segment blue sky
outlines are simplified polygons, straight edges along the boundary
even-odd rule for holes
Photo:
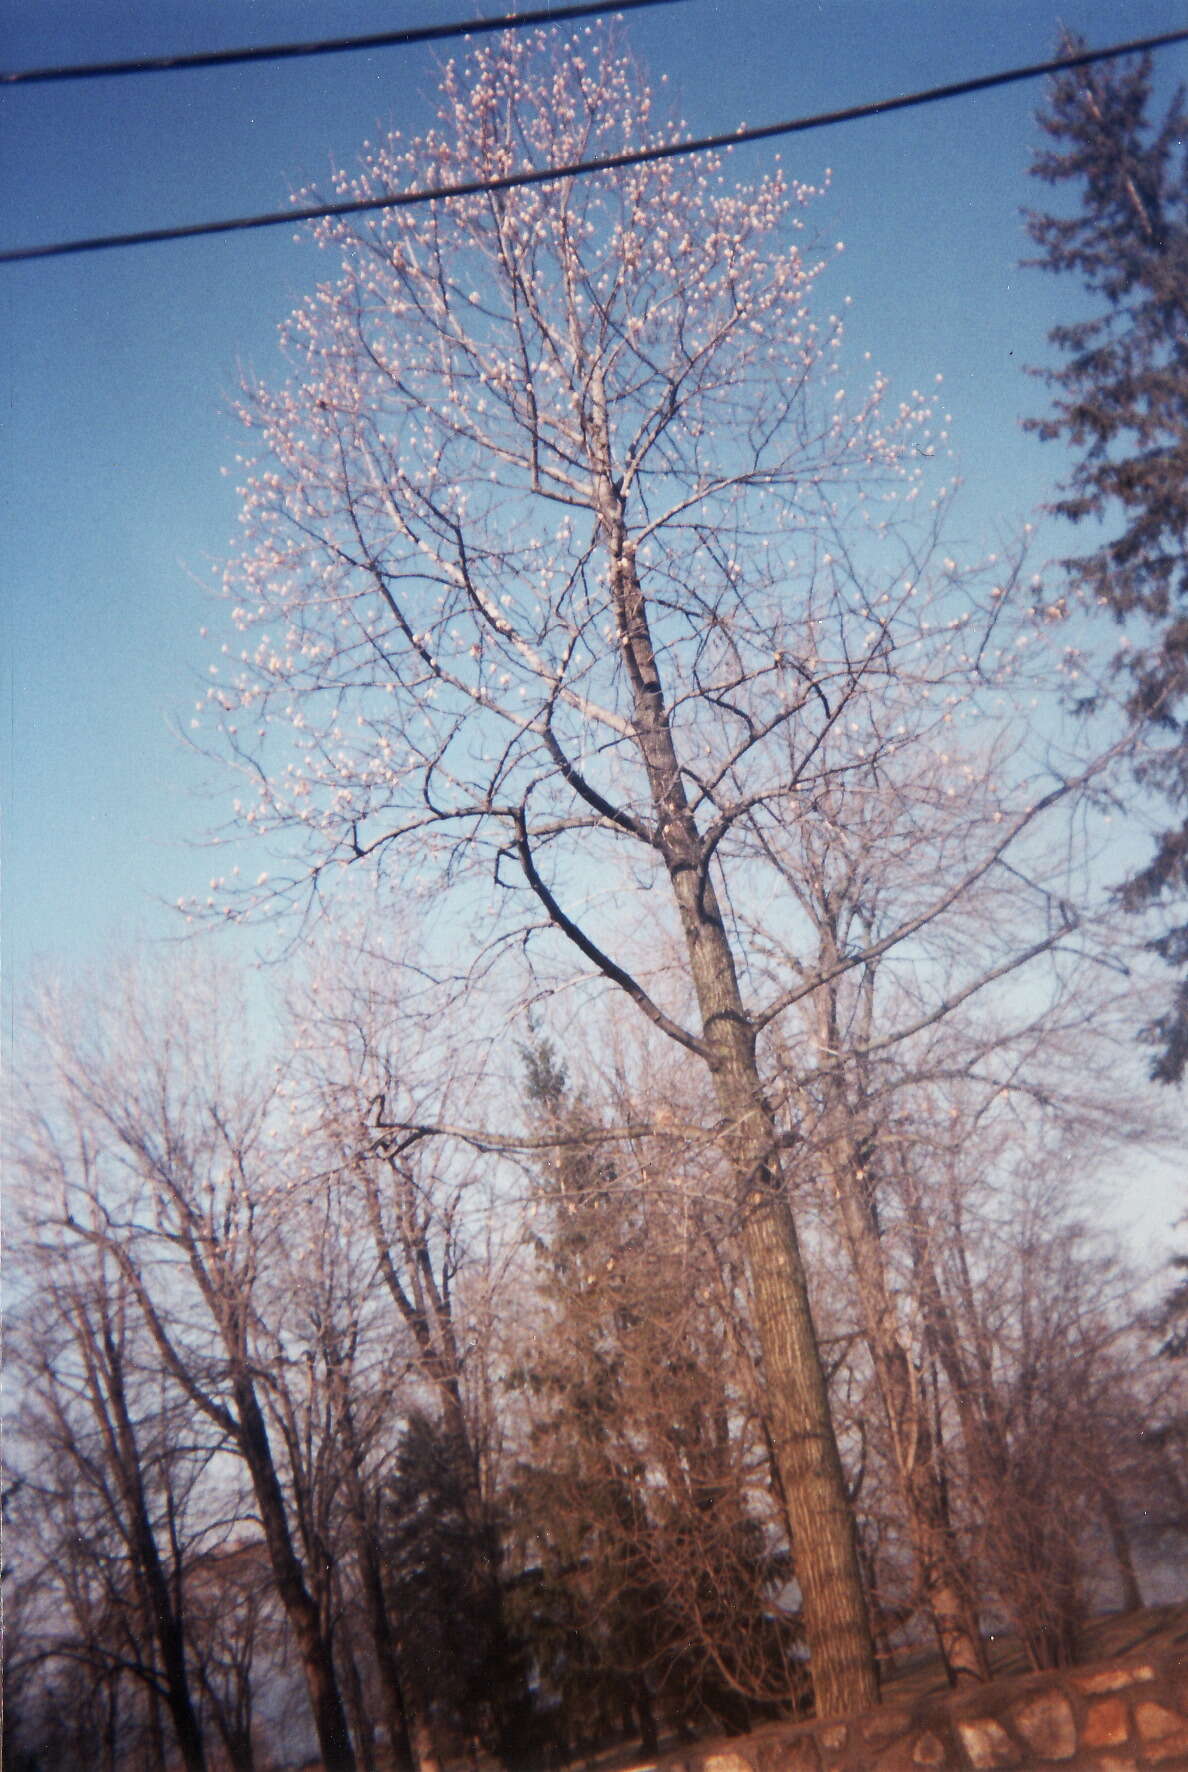
[[[313,247],[280,230],[0,268],[0,325],[5,343],[0,548],[4,598],[4,945],[7,980],[19,987],[41,954],[79,965],[116,937],[172,935],[171,900],[203,889],[214,864],[194,843],[220,819],[231,790],[178,740],[211,659],[199,630],[211,613],[202,588],[235,537],[234,479],[223,475],[238,443],[227,409],[241,366],[269,375],[277,324],[323,268]],[[1032,84],[783,142],[784,165],[810,183],[832,167],[832,186],[816,212],[822,238],[847,243],[829,277],[828,304],[850,297],[849,343],[856,364],[865,350],[903,393],[943,375],[957,456],[968,488],[959,526],[973,546],[1016,530],[1052,492],[1061,457],[1020,434],[1019,419],[1044,403],[1024,366],[1046,360],[1045,329],[1069,313],[1074,291],[1017,266],[1027,247],[1019,210],[1048,196],[1027,178],[1041,88]],[[0,92],[5,246],[281,208],[293,188],[318,181],[386,123],[410,132],[428,120],[443,46]],[[692,0],[633,18],[627,35],[696,134],[771,121],[1040,60],[1052,51],[1059,17],[1093,44],[1175,28],[1184,16],[1171,0],[1007,0]],[[2,63],[14,67],[373,31],[463,16],[468,0],[140,0],[2,0]],[[1173,50],[1159,58],[1162,87],[1188,74],[1188,58]],[[738,149],[740,171],[765,163],[772,146]]]

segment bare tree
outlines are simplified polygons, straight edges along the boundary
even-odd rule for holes
[[[124,1309],[135,1308],[165,1380],[243,1462],[268,1551],[273,1581],[297,1645],[323,1760],[329,1772],[354,1772],[355,1761],[334,1663],[325,1546],[318,1544],[317,1491],[276,1361],[278,1330],[265,1328],[260,1313],[262,1275],[282,1268],[286,1233],[300,1240],[303,1222],[281,1210],[290,1181],[274,1139],[275,1087],[260,1082],[242,1047],[242,1027],[226,977],[171,979],[153,992],[132,978],[108,984],[102,1003],[76,1004],[45,1025],[37,1093],[45,1105],[29,1155],[29,1188],[54,1188],[57,1234],[64,1252],[75,1246],[84,1260],[99,1257],[119,1282]],[[280,1396],[272,1420],[281,1427],[287,1460],[277,1458],[267,1402]]]
[[[219,1737],[230,1772],[256,1772],[257,1699],[269,1676],[268,1662],[284,1620],[276,1604],[266,1546],[255,1531],[238,1529],[238,1510],[233,1509],[226,1539],[192,1561],[186,1583],[191,1649],[206,1713]]]
[[[455,1643],[473,1673],[461,1681],[473,1722],[487,1714],[491,1743],[509,1766],[527,1765],[532,1753],[532,1708],[525,1667],[506,1623],[501,1580],[502,1547],[492,1462],[491,1426],[477,1381],[488,1336],[473,1321],[481,1263],[468,1258],[468,1242],[489,1199],[471,1151],[452,1153],[447,1142],[424,1142],[404,1125],[423,1055],[412,1049],[420,1030],[406,1008],[392,998],[401,970],[357,959],[311,995],[300,1021],[299,1043],[308,1054],[304,1100],[319,1131],[331,1191],[353,1220],[351,1235],[367,1250],[370,1291],[388,1304],[388,1365],[393,1346],[403,1349],[411,1421],[403,1423],[403,1449],[429,1451],[430,1463],[442,1461],[449,1508],[459,1511],[465,1569],[460,1604],[467,1620]],[[424,1663],[427,1620],[413,1612],[388,1618],[381,1606],[380,1565],[402,1528],[381,1518],[399,1473],[393,1468],[362,1486],[347,1471],[346,1484],[377,1648],[387,1636],[388,1682],[396,1680],[400,1641],[410,1645],[405,1671]],[[429,1687],[443,1685],[438,1668],[430,1681],[412,1679],[411,1722],[422,1764],[430,1750],[428,1736]],[[363,1417],[343,1401],[339,1424],[361,1456],[368,1432]],[[343,1385],[349,1356],[341,1337],[326,1365],[331,1382]],[[391,1455],[397,1442],[389,1427],[386,1444]]]
[[[782,881],[791,908],[781,922],[745,906],[751,950],[777,985],[791,974],[801,1025],[782,1025],[770,1051],[770,1092],[798,1137],[785,1165],[801,1206],[819,1201],[850,1270],[855,1312],[883,1415],[879,1437],[894,1471],[920,1599],[928,1608],[952,1680],[987,1677],[969,1545],[954,1517],[930,1356],[910,1275],[910,1239],[900,1198],[903,1175],[934,1136],[946,1142],[947,1083],[967,1080],[983,1104],[1006,1088],[1076,1117],[1067,1075],[1073,1057],[1085,1075],[1101,1056],[1103,1016],[1115,1019],[1119,978],[1127,969],[1096,873],[1092,794],[1103,758],[1077,769],[1068,757],[1060,784],[1018,818],[1018,784],[1034,778],[1035,758],[1059,772],[1057,711],[1065,665],[1034,630],[1014,634],[1029,659],[1014,675],[1017,716],[1007,725],[985,704],[981,662],[962,631],[946,697],[934,703],[899,672],[854,686],[843,719],[821,735],[812,818],[773,803],[744,832],[755,856]],[[965,1165],[979,1210],[997,1167],[993,1156]]]
[[[1013,1100],[1004,1090],[988,1100],[966,1087],[949,1094],[947,1139],[937,1123],[932,1151],[920,1140],[889,1184],[905,1211],[917,1307],[928,1352],[944,1382],[940,1401],[951,1426],[946,1461],[954,1509],[964,1518],[983,1600],[1006,1608],[1035,1667],[1075,1660],[1089,1600],[1086,1557],[1100,1564],[1103,1535],[1111,1545],[1125,1596],[1129,1550],[1116,1504],[1127,1476],[1125,1447],[1152,1417],[1144,1369],[1155,1366],[1151,1344],[1144,1349],[1132,1278],[1121,1261],[1085,1228],[1083,1203],[1062,1181],[1068,1151],[1085,1153],[1047,1101]]]
[[[408,1404],[406,1374],[416,1359],[393,1334],[384,1303],[369,1219],[361,1207],[353,1177],[343,1178],[338,1144],[328,1149],[314,1137],[305,1140],[309,1185],[291,1203],[310,1229],[299,1260],[272,1277],[279,1301],[271,1316],[281,1324],[291,1353],[300,1348],[297,1385],[282,1378],[284,1346],[278,1341],[269,1403],[285,1440],[290,1464],[309,1473],[303,1490],[318,1501],[319,1523],[304,1526],[309,1555],[334,1570],[349,1615],[354,1600],[379,1689],[379,1707],[395,1772],[410,1772],[418,1759],[424,1772],[427,1757],[423,1730],[403,1677],[383,1569],[383,1494]],[[355,1659],[348,1646],[339,1656],[349,1675]],[[343,1579],[346,1564],[354,1564],[355,1582]],[[414,1740],[422,1740],[422,1751],[414,1757]]]
[[[129,1765],[160,1772],[165,1762],[164,1684],[152,1629],[117,1526],[92,1492],[72,1486],[70,1465],[50,1446],[45,1448],[37,1486],[23,1484],[10,1524],[21,1535],[6,1577],[6,1751],[19,1765],[22,1748],[36,1768],[46,1760],[68,1767]]]
[[[355,863],[400,872],[414,891],[457,882],[465,908],[483,913],[477,874],[488,873],[501,904],[481,946],[530,943],[541,986],[585,968],[707,1067],[740,1205],[776,1455],[795,1532],[818,1700],[823,1713],[872,1702],[876,1685],[852,1523],[780,1154],[783,1135],[765,1091],[757,1043],[808,988],[800,978],[760,994],[737,905],[764,904],[776,920],[788,897],[754,839],[770,812],[810,819],[835,767],[821,756],[826,736],[853,718],[878,758],[898,743],[879,695],[896,705],[992,704],[1047,619],[1002,568],[978,587],[942,558],[929,577],[934,512],[917,521],[922,459],[933,451],[929,401],[915,392],[889,413],[884,383],[848,402],[835,375],[841,321],[814,319],[809,296],[825,263],[797,240],[809,194],[776,172],[750,189],[728,183],[720,165],[664,163],[465,198],[322,229],[343,270],[287,327],[295,379],[282,390],[249,389],[242,411],[260,452],[244,493],[249,542],[229,578],[242,657],[211,689],[211,709],[248,789],[238,814],[292,857],[226,909],[243,915],[286,899],[310,904]],[[407,149],[394,137],[341,185],[354,193],[566,164],[653,138],[650,96],[628,61],[600,39],[542,62],[542,44],[520,36],[446,70],[440,128]],[[969,861],[972,880],[1070,789],[1069,773],[1032,754],[1012,769],[997,845]],[[887,952],[939,907],[923,895],[912,919],[879,937]],[[840,955],[848,970],[871,949]]]
[[[187,1563],[201,1548],[210,1524],[194,1497],[214,1448],[184,1404],[164,1390],[149,1358],[139,1309],[119,1268],[102,1246],[79,1241],[71,1229],[32,1216],[10,1250],[28,1293],[9,1344],[21,1400],[16,1438],[29,1465],[24,1484],[26,1512],[36,1502],[37,1520],[29,1515],[21,1559],[34,1564],[44,1609],[53,1593],[58,1616],[41,1637],[40,1655],[89,1664],[96,1679],[124,1674],[143,1688],[151,1723],[164,1703],[186,1772],[205,1772],[206,1757],[195,1692],[185,1594]],[[48,1167],[30,1180],[60,1195],[62,1177]],[[80,1166],[91,1159],[82,1139],[73,1154]]]

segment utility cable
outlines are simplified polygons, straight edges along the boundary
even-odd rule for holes
[[[0,264],[11,263],[278,226],[299,222],[405,207],[559,181],[847,123],[972,94],[1129,54],[1150,52],[1188,41],[1188,28],[1079,53],[892,98],[773,124],[634,150],[570,164],[414,190],[382,197],[300,207],[261,215],[74,240],[0,252]]]
[[[0,71],[0,85],[30,84],[197,69],[333,54],[415,44],[561,22],[609,13],[621,13],[658,5],[685,3],[684,0],[616,0],[612,5],[603,0],[584,0],[580,3],[548,6],[535,10],[366,35],[158,57],[145,57],[105,62],[8,71]]]

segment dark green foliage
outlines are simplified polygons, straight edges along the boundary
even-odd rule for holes
[[[495,1747],[507,1722],[499,1710],[500,1699],[517,1685],[500,1617],[496,1537],[488,1522],[473,1518],[473,1502],[460,1450],[443,1426],[428,1414],[413,1413],[402,1436],[394,1475],[388,1487],[385,1544],[388,1580],[398,1631],[401,1670],[422,1711],[447,1738],[475,1737]]]
[[[1041,438],[1064,440],[1076,453],[1075,465],[1053,510],[1073,522],[1107,526],[1111,537],[1065,562],[1075,584],[1137,632],[1117,660],[1128,681],[1127,706],[1148,740],[1138,771],[1142,784],[1166,798],[1179,820],[1160,835],[1152,860],[1124,883],[1122,901],[1134,911],[1181,898],[1188,886],[1188,517],[1188,153],[1183,90],[1176,93],[1161,124],[1150,121],[1151,61],[1147,57],[1056,74],[1039,120],[1052,145],[1034,158],[1033,174],[1051,185],[1072,187],[1080,206],[1071,217],[1032,212],[1027,222],[1043,268],[1078,278],[1093,303],[1089,317],[1055,328],[1049,336],[1064,360],[1059,368],[1039,372],[1054,392],[1051,414],[1028,424]],[[1188,1062],[1188,978],[1180,980],[1168,1008],[1143,1031],[1156,1050],[1151,1073],[1161,1081],[1179,1081]],[[1188,923],[1179,923],[1150,944],[1172,967],[1188,966]],[[1082,45],[1067,38],[1061,48],[1071,53]]]
[[[550,1326],[517,1379],[532,1401],[532,1449],[520,1470],[516,1516],[525,1535],[524,1562],[532,1572],[518,1594],[525,1634],[531,1636],[541,1686],[554,1697],[570,1742],[592,1747],[616,1734],[639,1734],[645,1752],[654,1752],[656,1726],[741,1730],[792,1708],[803,1686],[798,1620],[779,1604],[791,1572],[786,1545],[757,1507],[767,1495],[765,1464],[757,1452],[755,1426],[736,1391],[721,1298],[704,1282],[709,1250],[705,1226],[693,1231],[698,1211],[656,1147],[601,1137],[598,1116],[569,1089],[565,1069],[547,1043],[524,1052],[528,1097],[540,1128],[559,1141],[537,1177],[537,1247]],[[628,1111],[620,1116],[637,1124],[648,1116]]]

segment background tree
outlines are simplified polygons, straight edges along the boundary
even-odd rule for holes
[[[184,1597],[187,1561],[196,1551],[193,1491],[212,1452],[177,1399],[165,1397],[146,1352],[139,1312],[126,1284],[102,1249],[82,1247],[71,1237],[36,1239],[37,1289],[17,1336],[23,1385],[21,1434],[40,1448],[35,1485],[42,1510],[43,1573],[76,1628],[91,1620],[84,1632],[96,1677],[105,1665],[143,1685],[151,1723],[165,1706],[186,1772],[205,1772],[206,1760],[195,1690]]]
[[[1132,1274],[1088,1227],[1085,1206],[1066,1180],[1105,1157],[1086,1148],[1083,1130],[1062,1121],[1042,1087],[998,1090],[988,1097],[962,1079],[922,1136],[923,1114],[891,1184],[910,1250],[911,1291],[936,1389],[951,1507],[966,1541],[982,1605],[1006,1611],[1036,1668],[1074,1660],[1088,1607],[1104,1599],[1103,1573],[1114,1561],[1121,1598],[1135,1578],[1124,1515],[1140,1517],[1143,1482],[1154,1475],[1150,1449],[1118,1430],[1121,1422],[1159,1419],[1151,1380],[1155,1347],[1143,1328]]]
[[[210,975],[149,990],[134,976],[110,984],[104,1002],[45,1017],[34,1103],[47,1100],[26,1155],[25,1186],[33,1197],[47,1188],[57,1200],[57,1229],[64,1251],[76,1245],[83,1260],[101,1253],[150,1340],[162,1379],[242,1462],[267,1547],[273,1582],[292,1631],[327,1772],[355,1772],[355,1759],[334,1659],[330,1561],[322,1531],[318,1466],[331,1442],[332,1416],[317,1436],[303,1435],[293,1409],[293,1388],[309,1370],[306,1360],[287,1363],[284,1331],[264,1307],[267,1287],[284,1275],[287,1237],[298,1260],[305,1222],[283,1208],[293,1178],[277,1165],[276,1085],[257,1076],[239,1041],[231,1057],[232,996],[225,979]]]
[[[324,1162],[367,1244],[372,1289],[388,1306],[389,1349],[403,1349],[408,1413],[395,1436],[388,1421],[389,1464],[370,1470],[367,1494],[357,1492],[354,1517],[369,1516],[364,1541],[382,1550],[396,1605],[386,1627],[413,1699],[413,1731],[427,1753],[429,1712],[483,1740],[511,1766],[528,1765],[533,1752],[531,1706],[522,1654],[507,1625],[502,1586],[502,1532],[495,1474],[495,1428],[486,1409],[481,1373],[492,1337],[492,1310],[468,1244],[491,1205],[477,1159],[448,1141],[426,1141],[406,1130],[422,1069],[433,1071],[435,1103],[443,1103],[443,1080],[434,1060],[452,1065],[393,992],[407,972],[349,959],[338,976],[321,980],[301,1015],[299,1042],[308,1054],[303,1099],[321,1138]],[[373,1622],[380,1623],[382,1591],[372,1588],[369,1570]],[[377,1418],[391,1411],[391,1392],[378,1398]],[[356,1433],[354,1417],[342,1425]]]
[[[1073,585],[1135,632],[1117,658],[1127,682],[1127,712],[1144,726],[1148,742],[1136,767],[1139,779],[1181,814],[1188,805],[1188,748],[1184,720],[1188,681],[1188,447],[1183,418],[1188,389],[1188,129],[1182,89],[1174,95],[1162,120],[1151,119],[1151,59],[1146,57],[1055,74],[1039,122],[1053,144],[1033,159],[1034,176],[1057,187],[1072,186],[1080,205],[1073,215],[1029,214],[1028,225],[1044,269],[1077,279],[1093,301],[1090,317],[1054,328],[1048,336],[1063,358],[1061,367],[1038,372],[1055,392],[1050,415],[1027,423],[1039,436],[1068,443],[1077,459],[1054,511],[1076,523],[1113,528],[1116,534],[1065,563]],[[1188,819],[1161,831],[1153,858],[1126,881],[1123,900],[1133,910],[1181,898],[1188,883]],[[1178,984],[1167,1012],[1150,1022],[1144,1035],[1157,1049],[1151,1073],[1161,1081],[1179,1081],[1188,1062],[1188,976]],[[1175,968],[1188,965],[1188,925],[1180,921],[1151,944]],[[1069,51],[1084,46],[1066,36]]]
[[[463,1153],[407,1130],[440,1059],[436,1037],[418,1054],[415,1015],[401,1017],[394,979],[382,993],[356,972],[289,1038],[301,1055],[266,1082],[246,1063],[226,981],[168,992],[158,1015],[133,988],[62,1006],[60,1033],[43,1050],[18,1166],[32,1281],[16,1315],[26,1399],[8,1541],[18,1746],[66,1768],[94,1763],[160,1772],[170,1757],[169,1685],[153,1586],[134,1553],[153,1532],[207,1757],[251,1772],[292,1669],[309,1677],[280,1558],[259,1525],[278,1495],[293,1557],[323,1633],[359,1764],[439,1763],[476,1735],[501,1743],[492,1685],[509,1640],[534,1711],[518,1720],[530,1756],[557,1730],[594,1751],[624,1734],[743,1727],[790,1706],[804,1681],[790,1532],[746,1286],[739,1204],[700,1062],[577,1011],[566,1040],[583,1092],[537,1052],[531,1112],[480,1102],[460,1079],[453,1107],[484,1125]],[[1091,1069],[1084,1015],[1097,1027],[1102,999],[1061,1000],[1033,1026],[1035,992],[1013,1024],[970,1004],[881,1049],[871,1029],[919,1019],[912,993],[856,968],[844,993],[822,984],[812,959],[807,1027],[826,1009],[814,1069],[769,1047],[770,1091],[798,1136],[786,1166],[806,1235],[848,1487],[861,1529],[868,1597],[888,1637],[926,1600],[898,1432],[926,1451],[977,1608],[1017,1625],[1037,1666],[1071,1655],[1087,1606],[1140,1592],[1183,1528],[1184,1444],[1179,1362],[1159,1356],[1160,1330],[1137,1317],[1127,1276],[1084,1231],[1084,1177],[1111,1137],[1124,1154],[1130,1127]],[[892,1318],[910,1407],[889,1411],[840,1198],[865,1178],[879,1305]],[[240,1446],[247,1370],[276,1485]],[[220,1073],[207,1010],[234,1046],[233,1080]],[[385,1707],[385,1651],[411,1742]],[[840,910],[844,854],[821,873]]]
[[[651,1673],[657,1595],[639,1564],[637,1538],[648,1529],[644,1468],[632,1443],[622,1383],[622,1336],[631,1307],[616,1302],[630,1245],[640,1246],[642,1203],[634,1189],[619,1185],[613,1155],[600,1145],[595,1117],[588,1103],[571,1099],[566,1072],[548,1040],[535,1039],[524,1051],[525,1088],[532,1129],[542,1134],[546,1148],[534,1180],[528,1236],[541,1265],[544,1318],[525,1323],[524,1353],[514,1378],[528,1398],[530,1428],[517,1485],[522,1497],[523,1555],[530,1575],[526,1594],[544,1677],[559,1700],[561,1732],[573,1746],[609,1727],[639,1735],[645,1754],[658,1751]],[[598,1285],[617,1269],[612,1298]]]
[[[265,1547],[256,1531],[235,1530],[240,1510],[230,1508],[231,1522],[227,1540],[193,1561],[186,1586],[193,1660],[204,1701],[204,1713],[221,1743],[229,1772],[258,1772],[257,1735],[258,1699],[275,1675],[273,1663],[277,1640],[284,1630],[272,1585]]]
[[[410,1361],[391,1325],[378,1284],[372,1239],[354,1187],[338,1171],[336,1150],[326,1151],[313,1129],[292,1132],[285,1217],[292,1223],[260,1284],[260,1348],[270,1376],[265,1399],[268,1415],[284,1445],[302,1552],[330,1632],[358,1753],[366,1769],[374,1767],[376,1727],[381,1725],[394,1772],[411,1772],[416,1723],[396,1649],[391,1611],[383,1581],[380,1491],[408,1404],[405,1379]]]

